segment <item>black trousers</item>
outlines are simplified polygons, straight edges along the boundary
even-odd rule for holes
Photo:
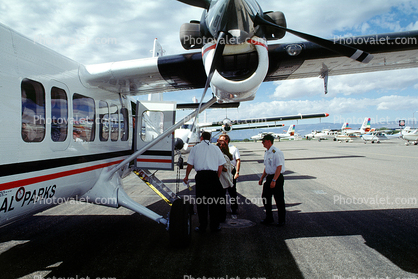
[[[266,181],[263,186],[263,191],[262,195],[264,207],[266,211],[266,219],[272,221],[274,220],[272,212],[272,197],[274,197],[278,211],[278,223],[285,222],[285,217],[286,213],[285,209],[284,190],[284,178],[281,173],[276,182],[275,188],[270,188],[270,184],[274,176],[275,175],[269,175],[266,177]]]
[[[223,188],[215,171],[198,171],[195,177],[196,187],[196,204],[198,216],[199,217],[200,229],[205,230],[208,224],[208,212],[209,214],[209,224],[211,229],[218,229],[220,222],[220,214],[222,206],[222,203],[226,203],[224,199],[225,196]]]

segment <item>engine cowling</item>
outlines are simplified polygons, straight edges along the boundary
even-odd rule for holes
[[[232,131],[232,121],[230,119],[226,118],[222,121],[222,131],[226,133],[228,133]]]
[[[180,37],[180,41],[184,49],[188,50],[193,49],[198,49],[202,48],[205,42],[204,41],[204,36],[202,36],[201,28],[200,23],[199,21],[192,21],[189,23],[185,23],[181,26],[179,35]]]
[[[236,102],[250,100],[254,99],[257,90],[265,78],[268,70],[268,64],[269,66],[267,44],[264,39],[254,36],[242,44],[236,45],[225,45],[224,55],[241,54],[248,54],[255,51],[257,55],[256,66],[252,72],[240,79],[232,78],[220,74],[217,68],[214,73],[210,85],[213,93],[216,95],[220,102]],[[203,61],[207,75],[209,74],[213,59],[216,46],[215,42],[209,42],[202,49]]]
[[[283,27],[287,27],[286,21],[285,17],[283,13],[279,11],[275,11],[277,12],[268,12],[264,13],[264,18],[269,21]],[[275,40],[280,39],[284,37],[286,33],[286,31],[282,31],[274,28],[272,27],[265,27],[265,35],[267,40]]]

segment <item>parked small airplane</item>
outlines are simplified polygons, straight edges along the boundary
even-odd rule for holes
[[[290,125],[289,128],[286,133],[274,133],[273,136],[280,141],[282,139],[295,139],[295,125],[293,124],[294,125]]]
[[[256,141],[263,139],[265,135],[269,135],[268,134],[273,136],[274,138],[274,132],[262,132],[258,134],[251,137],[250,139]]]
[[[196,144],[200,141],[200,132],[203,130],[210,132],[219,132],[228,133],[233,130],[238,130],[262,128],[267,128],[282,127],[285,125],[276,123],[277,121],[298,120],[328,117],[329,113],[319,113],[315,114],[306,114],[304,115],[300,114],[296,115],[282,116],[263,118],[257,118],[237,120],[231,120],[226,118],[221,121],[206,123],[197,123],[194,128],[192,128],[193,124],[189,122],[183,125],[175,131],[175,138],[180,147],[184,142],[183,152],[187,152]],[[292,133],[292,124],[289,129],[288,133]],[[288,137],[288,134],[282,134],[283,137]],[[277,139],[279,134],[274,134]],[[293,128],[293,135],[294,133],[294,126]]]
[[[369,141],[372,143],[379,143],[382,141],[386,140],[397,139],[401,137],[401,133],[398,133],[393,135],[389,135],[385,133],[382,131],[374,131],[361,135],[361,137],[364,141],[364,143],[368,143],[366,142]]]
[[[174,169],[174,131],[215,103],[239,102],[253,100],[261,82],[321,76],[326,86],[328,76],[354,73],[417,67],[418,31],[355,37],[351,41],[358,44],[344,45],[342,40],[331,41],[287,28],[285,17],[282,12],[264,12],[255,0],[182,0],[181,2],[203,8],[201,21],[193,21],[182,26],[180,34],[181,42],[185,49],[201,49],[203,51],[92,65],[80,64],[45,47],[3,25],[0,25],[1,48],[0,55],[0,90],[2,98],[0,144],[1,148],[0,167],[0,226],[47,209],[69,199],[75,199],[116,208],[123,206],[168,227],[171,243],[184,245],[191,241],[190,207],[175,195],[169,197],[171,212],[167,218],[132,200],[122,188],[122,178],[133,170],[129,164],[134,161],[136,169]],[[198,108],[179,122],[174,123],[176,106],[174,102],[142,101],[132,105],[129,96],[203,88],[202,101],[210,86],[214,96],[206,103],[199,103]],[[267,41],[281,39],[288,32],[308,41],[303,42],[267,44]],[[153,125],[151,119],[160,119],[160,125]],[[231,127],[228,120],[223,129]],[[150,131],[156,132],[149,138]]]
[[[351,135],[355,135],[359,136],[363,134],[365,134],[371,131],[371,118],[367,118],[367,116],[364,120],[362,125],[359,130],[350,130],[346,129],[345,132],[346,134]]]
[[[375,130],[370,128],[370,123],[371,119],[366,117],[360,129],[358,130],[349,130],[352,129],[348,127],[348,123],[346,123],[346,126],[342,128],[341,133],[335,136],[334,141],[336,141],[343,142],[341,141],[350,142],[355,141],[361,139],[361,135],[362,135]]]
[[[351,129],[348,127],[348,123],[343,123],[342,127],[340,130],[334,129],[325,129],[321,131],[313,131],[310,133],[305,135],[304,137],[309,140],[313,139],[317,139],[318,141],[325,140],[333,138],[335,140],[336,136],[341,134],[345,132],[347,129]]]
[[[295,131],[295,125],[290,125],[289,128],[286,133],[282,133],[266,132],[262,132],[258,134],[251,137],[251,139],[257,141],[257,140],[261,140],[265,135],[269,134],[280,141],[280,139],[294,139]]]
[[[408,142],[405,143],[405,145],[409,146],[411,141],[414,145],[417,145],[418,143],[418,129],[414,129],[416,130],[408,130],[404,132],[403,130],[402,133],[401,137]]]

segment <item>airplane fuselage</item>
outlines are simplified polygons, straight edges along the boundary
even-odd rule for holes
[[[103,168],[117,164],[132,153],[132,143],[133,131],[131,107],[130,101],[124,96],[99,89],[87,89],[81,83],[79,77],[79,64],[48,49],[0,25],[1,48],[0,55],[0,90],[2,98],[0,123],[3,131],[0,135],[1,152],[0,165],[0,226],[19,217],[37,212],[77,197],[81,197],[94,186]]]

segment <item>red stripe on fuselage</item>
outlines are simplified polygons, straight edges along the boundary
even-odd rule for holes
[[[34,177],[0,184],[0,191],[7,190],[15,188],[29,185],[46,181],[60,178],[68,176],[74,175],[91,171],[117,164],[124,160],[120,160],[112,162],[91,166],[78,169],[72,170],[41,176]]]

